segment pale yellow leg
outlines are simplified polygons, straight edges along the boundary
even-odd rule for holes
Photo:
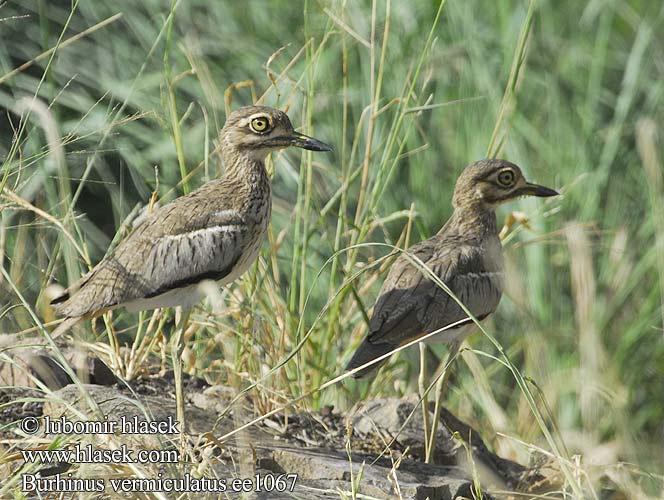
[[[426,375],[427,367],[426,356],[427,358],[426,345],[422,342],[419,343],[420,361],[420,367],[418,379],[418,387],[421,400],[423,419],[423,425],[425,436],[424,440],[425,444],[425,450],[428,448],[430,439],[429,430],[430,430],[430,426],[428,402],[428,396],[426,384]]]
[[[184,309],[180,311],[180,318],[176,325],[174,334],[171,340],[171,353],[174,371],[175,390],[176,398],[176,419],[179,423],[180,433],[181,453],[184,453],[186,441],[185,403],[184,399],[182,358],[185,345],[185,332],[191,313],[191,309]]]
[[[436,394],[434,414],[429,435],[429,441],[426,442],[426,455],[425,462],[430,463],[432,462],[435,450],[435,444],[437,431],[445,388],[449,377],[451,365],[461,346],[461,341],[457,341],[450,344],[448,356],[443,368],[443,373],[438,380],[436,390]]]

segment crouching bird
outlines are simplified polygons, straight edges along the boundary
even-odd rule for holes
[[[66,331],[79,320],[97,316],[109,310],[124,307],[131,311],[178,306],[184,310],[173,338],[173,360],[175,371],[178,419],[183,427],[184,411],[181,370],[181,357],[184,346],[183,333],[190,309],[205,296],[198,284],[204,280],[215,280],[222,286],[240,277],[257,257],[268,227],[271,210],[271,184],[263,161],[271,151],[292,146],[314,151],[332,151],[331,147],[318,140],[295,131],[287,115],[279,110],[262,106],[250,106],[238,109],[229,115],[219,137],[219,144],[224,167],[224,175],[156,210],[145,218],[123,241],[76,284],[51,302],[56,313],[67,319],[52,332],[54,337]]]
[[[494,312],[501,298],[503,285],[503,254],[497,226],[495,209],[498,205],[525,195],[544,197],[558,195],[555,190],[527,182],[518,166],[505,160],[490,159],[473,162],[463,170],[456,183],[452,202],[454,209],[452,216],[436,235],[409,248],[407,253],[419,260],[438,277],[479,321]],[[384,356],[384,358],[354,373],[355,378],[363,377],[386,361],[390,352],[403,345],[451,324],[456,326],[433,335],[431,339],[451,344],[450,352],[455,354],[464,338],[473,330],[473,322],[456,300],[426,274],[420,265],[412,263],[413,259],[402,253],[393,264],[381,289],[370,320],[369,333],[354,353],[346,369],[353,370]]]

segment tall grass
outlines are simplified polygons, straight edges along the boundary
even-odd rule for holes
[[[465,164],[488,154],[505,157],[521,165],[530,179],[561,188],[563,196],[543,205],[540,200],[519,200],[499,212],[502,219],[512,210],[523,213],[505,237],[508,278],[506,296],[486,330],[498,339],[520,376],[507,369],[491,339],[476,334],[458,362],[447,403],[472,422],[501,454],[527,462],[537,450],[552,452],[544,437],[548,427],[570,449],[555,452],[562,464],[578,453],[584,491],[600,494],[599,478],[603,473],[656,497],[661,488],[661,477],[622,473],[629,462],[636,471],[662,471],[664,369],[661,136],[664,55],[661,7],[649,2],[417,2],[227,2],[44,2],[0,3],[0,80],[2,184],[0,243],[0,332],[15,332],[35,326],[35,317],[53,319],[42,294],[50,282],[70,283],[99,260],[137,206],[155,198],[164,203],[224,171],[214,153],[214,139],[229,108],[255,101],[287,109],[296,127],[335,145],[335,154],[325,157],[292,151],[272,155],[274,198],[272,225],[259,262],[242,279],[195,312],[186,355],[188,372],[241,389],[251,388],[259,415],[296,401],[301,409],[331,404],[345,410],[364,397],[405,394],[417,390],[417,351],[406,350],[379,372],[373,385],[346,382],[316,389],[337,375],[366,330],[367,318],[388,264],[389,244],[404,248],[438,230],[450,213],[454,179]],[[101,343],[113,339],[110,356],[123,374],[135,376],[150,351],[158,355],[160,334],[170,336],[170,310],[133,316],[117,310],[98,331]],[[137,337],[132,357],[123,359],[117,346]],[[75,333],[93,339],[87,325]]]

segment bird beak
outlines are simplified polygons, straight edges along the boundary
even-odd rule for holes
[[[298,132],[294,132],[289,141],[289,145],[312,151],[333,151],[332,147],[312,137],[302,134]]]
[[[558,192],[554,190],[544,186],[531,183],[526,183],[526,185],[518,190],[518,195],[528,195],[542,197],[548,197],[555,196],[559,194]]]

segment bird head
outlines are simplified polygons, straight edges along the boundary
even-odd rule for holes
[[[230,114],[221,133],[221,141],[223,145],[242,152],[256,159],[263,160],[266,155],[275,150],[292,146],[314,151],[333,151],[330,146],[314,138],[295,131],[286,113],[280,110],[264,106],[248,106],[237,109]]]
[[[522,196],[529,196],[548,197],[558,195],[557,191],[544,186],[528,182],[517,165],[503,159],[486,159],[472,163],[465,168],[459,177],[456,184],[452,203],[456,207],[479,203],[489,208],[494,208],[499,205]]]

